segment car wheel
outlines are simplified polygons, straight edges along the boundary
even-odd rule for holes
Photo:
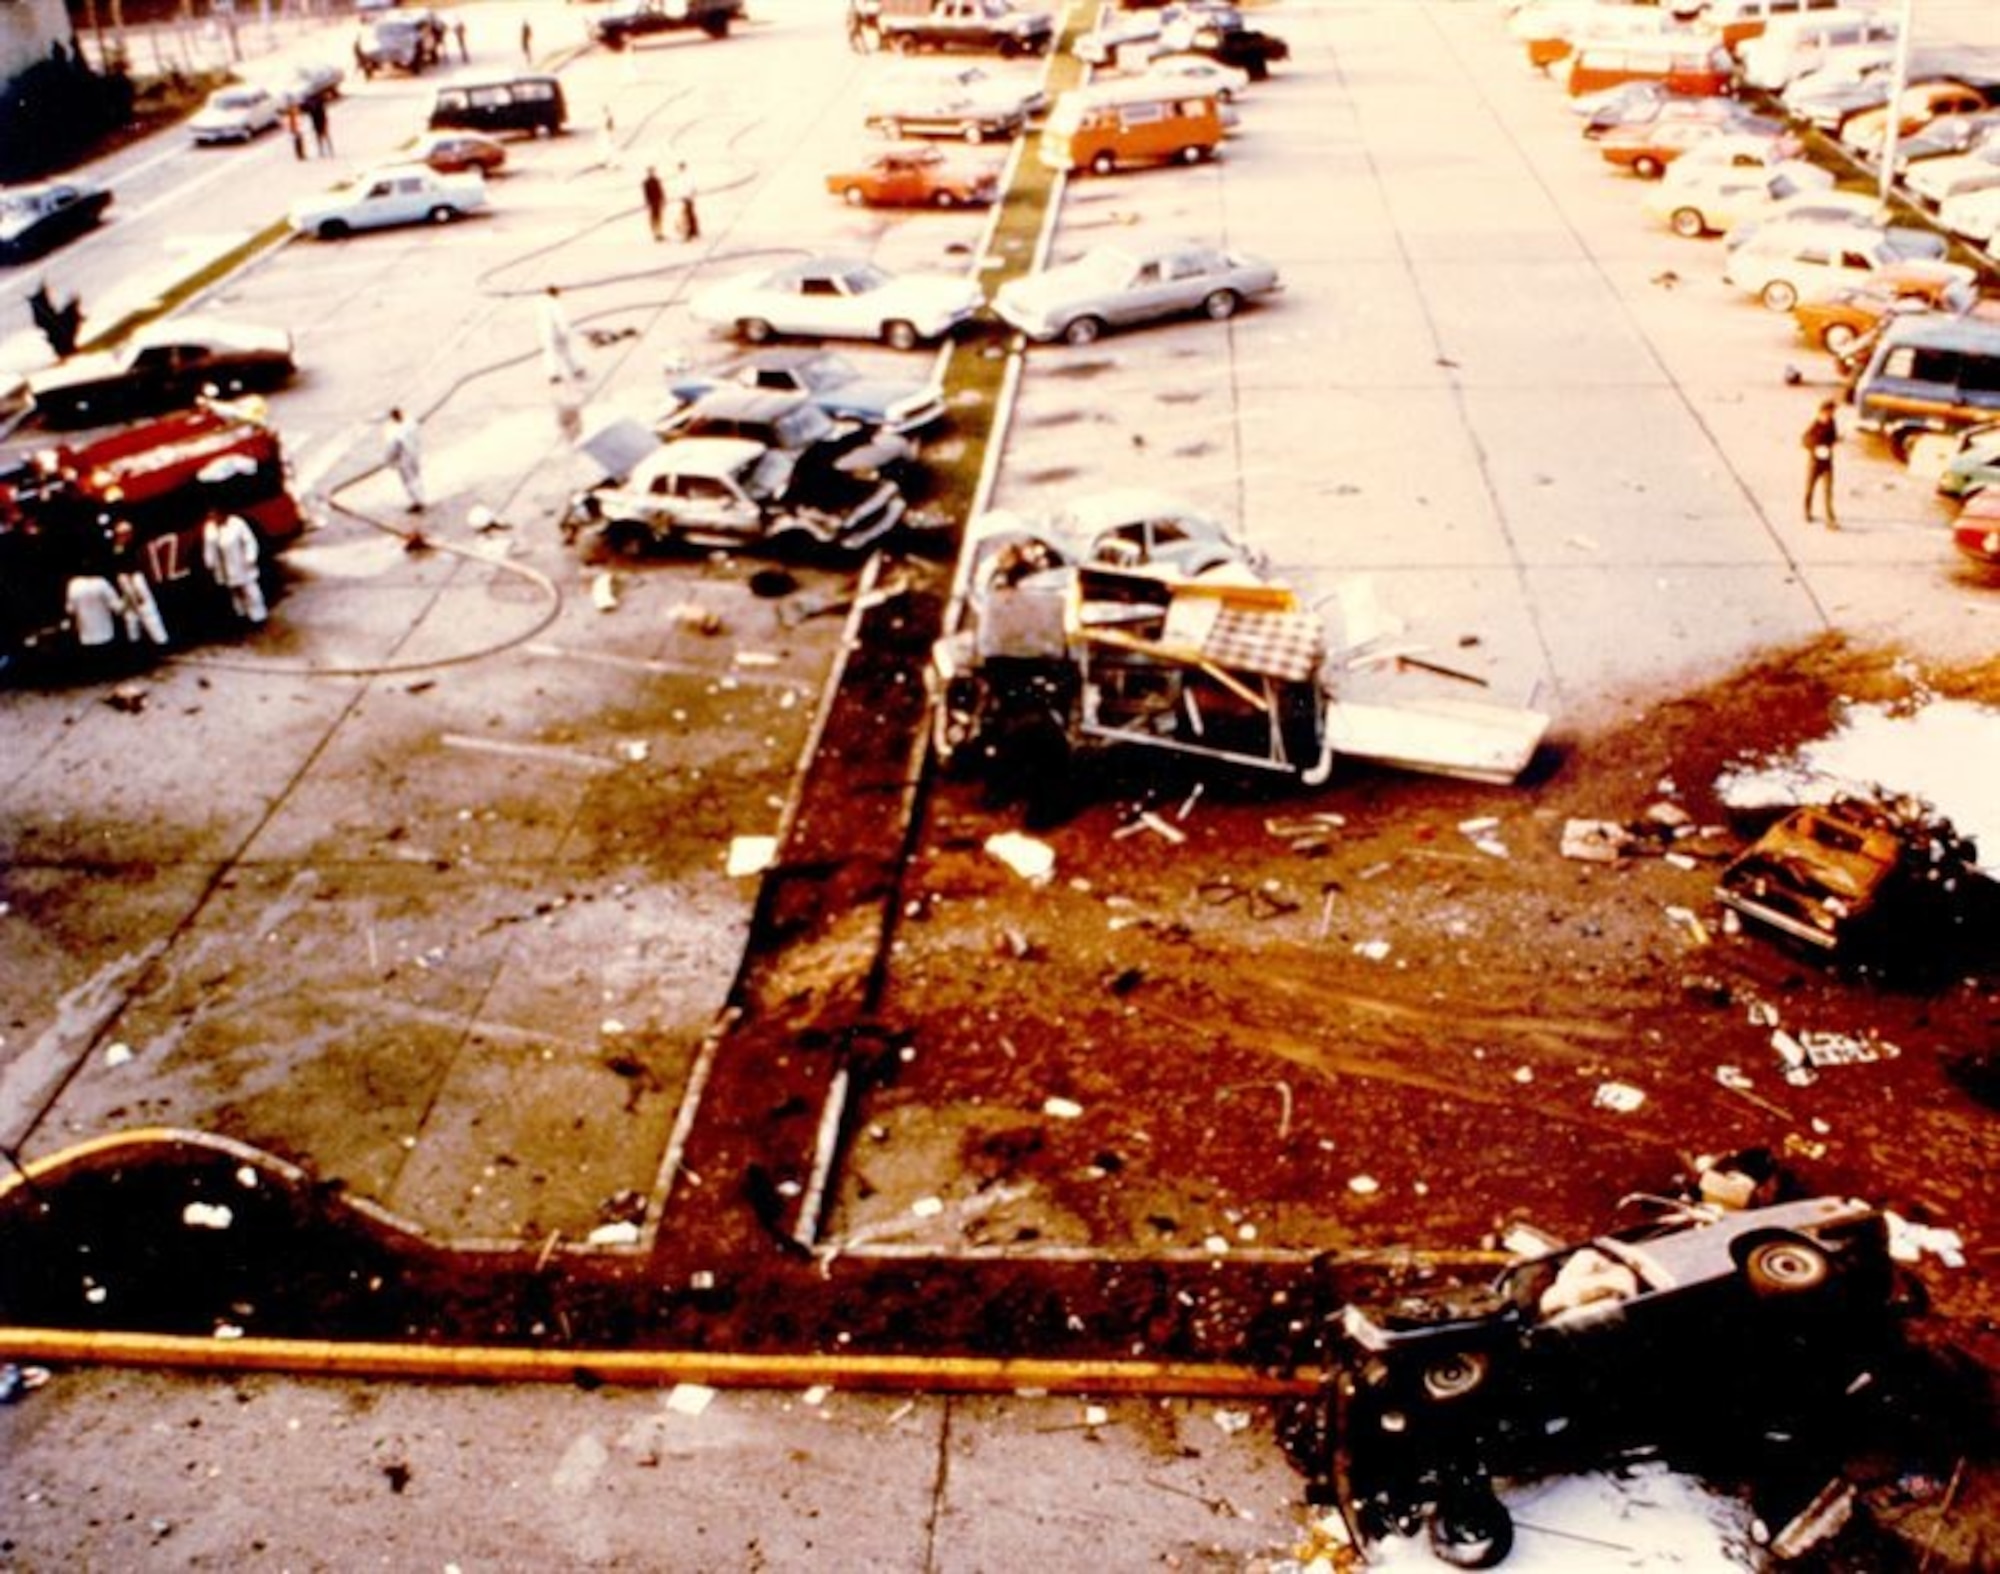
[[[1744,1260],[1743,1273],[1753,1293],[1760,1296],[1780,1296],[1812,1291],[1824,1285],[1831,1276],[1831,1262],[1824,1250],[1806,1241],[1791,1239],[1763,1241],[1749,1250]]]
[[[970,145],[980,145],[984,140],[985,134],[983,128],[975,122],[965,127],[963,133],[964,140]]]
[[[897,119],[891,118],[883,122],[885,134],[892,140],[902,140],[905,135],[905,128],[903,122]]]
[[[1664,167],[1658,159],[1648,155],[1642,155],[1634,160],[1633,167],[1634,173],[1641,178],[1649,180],[1660,178]]]
[[[1087,315],[1074,319],[1065,325],[1061,336],[1066,343],[1073,346],[1086,346],[1098,341],[1106,326],[1100,318]]]
[[[1209,156],[1211,150],[1204,146],[1196,145],[1183,149],[1180,156],[1183,162],[1190,164],[1200,163]]]
[[[1887,434],[1889,445],[1893,454],[1899,462],[1908,463],[1919,440],[1927,434],[1927,429],[1920,426],[1903,425],[1893,429]]]
[[[1759,297],[1766,308],[1775,312],[1790,312],[1796,304],[1798,295],[1796,287],[1786,280],[1772,280],[1764,286]]]
[[[318,228],[317,233],[322,240],[339,240],[351,233],[348,224],[340,220],[332,219],[323,222]]]
[[[447,224],[455,219],[458,215],[456,210],[447,204],[438,204],[428,212],[427,217],[432,224],[439,225]]]
[[[893,52],[904,55],[910,55],[916,52],[916,41],[907,34],[895,36],[892,41]]]
[[[1860,335],[1852,325],[1842,322],[1829,323],[1821,335],[1821,345],[1830,353],[1836,356],[1844,355],[1853,347]]]
[[[1422,1376],[1422,1385],[1426,1397],[1434,1402],[1449,1403],[1466,1397],[1482,1387],[1490,1373],[1491,1359],[1483,1353],[1469,1351],[1443,1356],[1425,1366]]]
[[[1514,1529],[1510,1514],[1489,1487],[1454,1492],[1442,1500],[1429,1518],[1428,1535],[1433,1550],[1439,1559],[1454,1568],[1475,1569],[1493,1568],[1504,1561],[1512,1549]]]
[[[915,349],[921,339],[914,325],[904,320],[894,320],[882,325],[881,336],[883,342],[891,348],[898,350]]]
[[[933,205],[940,209],[951,209],[957,205],[957,198],[955,193],[949,190],[940,190],[933,195]]]
[[[762,344],[773,338],[773,329],[768,321],[758,318],[741,319],[737,325],[737,331],[740,337],[751,344]]]
[[[1240,297],[1233,290],[1220,289],[1210,293],[1203,302],[1203,311],[1210,320],[1223,321],[1233,317],[1241,305]]]
[[[1100,175],[1108,175],[1115,170],[1116,162],[1114,157],[1108,150],[1097,153],[1091,161],[1090,166],[1093,173]]]
[[[602,535],[606,547],[616,553],[626,556],[641,556],[653,542],[652,531],[641,522],[628,519],[614,519],[605,524]]]
[[[865,206],[867,199],[865,191],[858,185],[848,185],[842,194],[845,201],[849,206],[858,207]]]
[[[711,38],[718,40],[728,37],[731,26],[731,18],[727,14],[706,18],[701,24],[701,30]]]
[[[1706,233],[1707,227],[1704,216],[1700,211],[1692,208],[1678,208],[1670,216],[1670,226],[1675,235],[1691,239],[1698,238]]]

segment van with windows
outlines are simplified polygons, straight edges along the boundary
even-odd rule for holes
[[[1075,89],[1061,95],[1046,118],[1037,153],[1044,167],[1061,171],[1089,170],[1100,175],[1130,165],[1200,161],[1214,156],[1225,134],[1225,117],[1214,93],[1168,84],[1125,83]]]
[[[1672,94],[1701,97],[1728,95],[1736,73],[1733,58],[1707,34],[1681,36],[1667,35],[1581,42],[1571,56],[1566,88],[1571,97],[1581,97],[1637,81],[1657,82]]]
[[[1721,44],[1735,53],[1751,39],[1763,35],[1772,22],[1817,16],[1843,9],[1841,0],[1707,0],[1700,13],[1702,23],[1714,33]]]
[[[1797,77],[1822,66],[1841,51],[1868,46],[1895,45],[1900,31],[1900,22],[1894,14],[1839,9],[1794,17],[1770,19],[1761,34],[1743,41],[1737,52],[1746,85],[1777,92]]]
[[[567,114],[562,85],[551,76],[523,76],[506,80],[445,86],[437,90],[428,123],[431,130],[466,130],[489,134],[553,135],[564,130]]]
[[[1956,432],[2000,417],[2000,320],[1923,313],[1893,322],[1881,337],[1852,386],[1857,426],[1885,437],[1900,456],[1906,457],[1918,437],[1927,432]]]

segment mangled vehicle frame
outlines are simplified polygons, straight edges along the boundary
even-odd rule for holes
[[[1035,775],[1077,759],[1119,749],[1144,749],[1317,785],[1327,779],[1337,752],[1487,781],[1510,782],[1527,766],[1548,724],[1539,712],[1492,704],[1435,703],[1407,707],[1355,706],[1336,696],[1327,630],[1320,617],[1220,525],[1168,499],[1136,491],[1086,499],[1045,520],[993,513],[975,522],[946,626],[931,662],[936,748],[942,762],[978,761]]]

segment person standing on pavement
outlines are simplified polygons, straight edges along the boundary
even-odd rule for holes
[[[123,519],[113,522],[110,537],[114,583],[121,599],[126,637],[134,645],[143,638],[160,648],[169,645],[169,635],[142,563],[133,526]]]
[[[295,159],[302,161],[307,157],[303,132],[296,103],[288,103],[285,107],[284,115],[286,127],[293,147]]]
[[[531,21],[525,20],[521,23],[520,38],[520,44],[524,63],[533,65],[533,37]]]
[[[571,328],[561,302],[561,293],[558,286],[552,284],[547,286],[538,306],[538,329],[549,382],[558,384],[583,378],[584,371],[576,356]]]
[[[233,610],[240,619],[254,626],[263,624],[268,616],[261,583],[261,552],[255,531],[240,514],[211,511],[203,527],[203,563],[214,582],[227,591]]]
[[[465,23],[462,19],[457,19],[452,23],[451,30],[463,63],[469,63],[468,35]]]
[[[314,97],[308,101],[307,112],[314,135],[316,151],[320,157],[332,157],[335,151],[330,134],[329,115],[324,97]]]
[[[403,411],[399,407],[389,410],[384,431],[385,453],[387,461],[395,470],[408,496],[408,512],[422,512],[425,507],[422,478],[420,436],[417,427],[406,418]]]
[[[88,656],[101,657],[116,637],[123,605],[114,586],[100,574],[86,573],[70,577],[65,588],[65,613],[77,643]]]
[[[1836,415],[1837,405],[1833,399],[1825,399],[1820,405],[1814,419],[1802,434],[1801,441],[1808,453],[1808,467],[1804,499],[1804,519],[1809,523],[1814,521],[1814,497],[1817,489],[1824,497],[1827,529],[1838,530],[1834,491],[1834,449],[1840,438]]]
[[[665,189],[655,167],[648,165],[640,187],[652,237],[656,243],[664,239],[664,220],[666,201]]]
[[[699,225],[695,206],[696,186],[684,160],[677,163],[669,191],[674,210],[676,227],[680,240],[693,240],[699,237]]]

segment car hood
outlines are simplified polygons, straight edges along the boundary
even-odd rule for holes
[[[124,367],[124,354],[108,351],[74,354],[57,365],[27,374],[26,385],[31,393],[38,396],[54,389],[78,385],[117,376]]]
[[[928,386],[898,379],[864,376],[841,382],[818,397],[822,403],[836,406],[865,420],[885,419],[899,407],[926,399],[932,393]]]

